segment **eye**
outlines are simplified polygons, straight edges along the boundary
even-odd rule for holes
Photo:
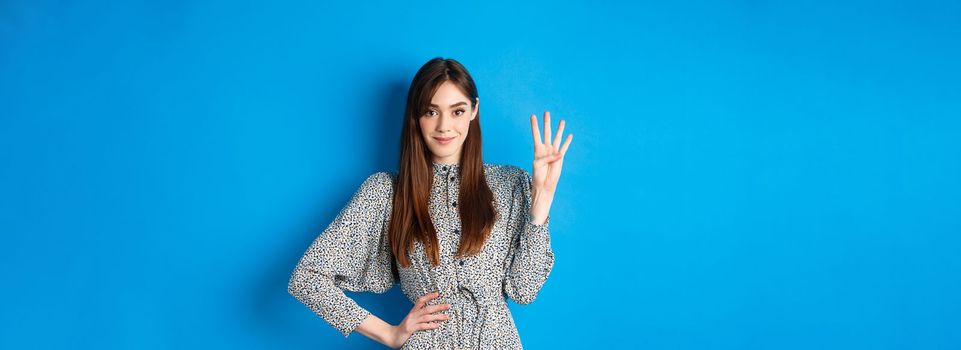
[[[435,116],[437,115],[437,111],[433,110],[428,110],[426,114],[426,116]]]
[[[460,116],[464,114],[466,112],[463,110],[458,110],[454,112],[456,116]]]

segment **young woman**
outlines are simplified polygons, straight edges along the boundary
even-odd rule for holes
[[[535,114],[530,119],[534,142],[533,177],[520,167],[482,162],[479,99],[473,79],[457,60],[434,58],[421,67],[410,84],[401,141],[399,168],[397,172],[377,172],[368,177],[330,225],[311,244],[293,272],[287,290],[346,337],[355,330],[389,347],[409,349],[462,349],[521,348],[520,338],[504,296],[522,304],[532,303],[553,267],[554,257],[550,243],[548,214],[572,135],[568,135],[561,145],[564,121],[560,121],[556,135],[552,138],[549,112],[545,112],[543,141]],[[344,290],[384,293],[396,283],[400,283],[403,292],[415,305],[399,325],[393,326],[374,315],[345,295]]]

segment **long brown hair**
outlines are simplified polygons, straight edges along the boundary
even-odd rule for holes
[[[442,83],[449,81],[455,85],[471,100],[472,108],[477,108],[477,90],[472,78],[465,68],[456,60],[437,57],[430,60],[421,67],[415,75],[409,88],[402,130],[398,174],[395,182],[393,203],[388,235],[391,248],[400,265],[406,267],[410,266],[409,251],[413,248],[415,240],[422,243],[430,263],[435,266],[440,265],[439,246],[436,230],[430,216],[428,206],[433,177],[433,168],[430,151],[425,142],[419,126],[419,118],[425,115],[434,94]],[[459,257],[478,253],[489,235],[496,217],[493,201],[493,194],[485,179],[482,157],[480,115],[479,111],[470,123],[467,136],[463,143],[460,159],[460,177],[459,210],[462,229],[461,240],[457,253]]]

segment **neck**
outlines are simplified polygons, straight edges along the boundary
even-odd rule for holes
[[[437,164],[450,165],[458,165],[459,163],[459,155],[454,155],[444,158],[432,157],[432,162]]]

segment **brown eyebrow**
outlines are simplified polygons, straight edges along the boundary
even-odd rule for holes
[[[453,108],[457,106],[464,105],[466,106],[467,104],[467,102],[461,101],[451,105],[450,104],[450,108]],[[438,105],[434,104],[430,104],[431,107],[438,107]]]

